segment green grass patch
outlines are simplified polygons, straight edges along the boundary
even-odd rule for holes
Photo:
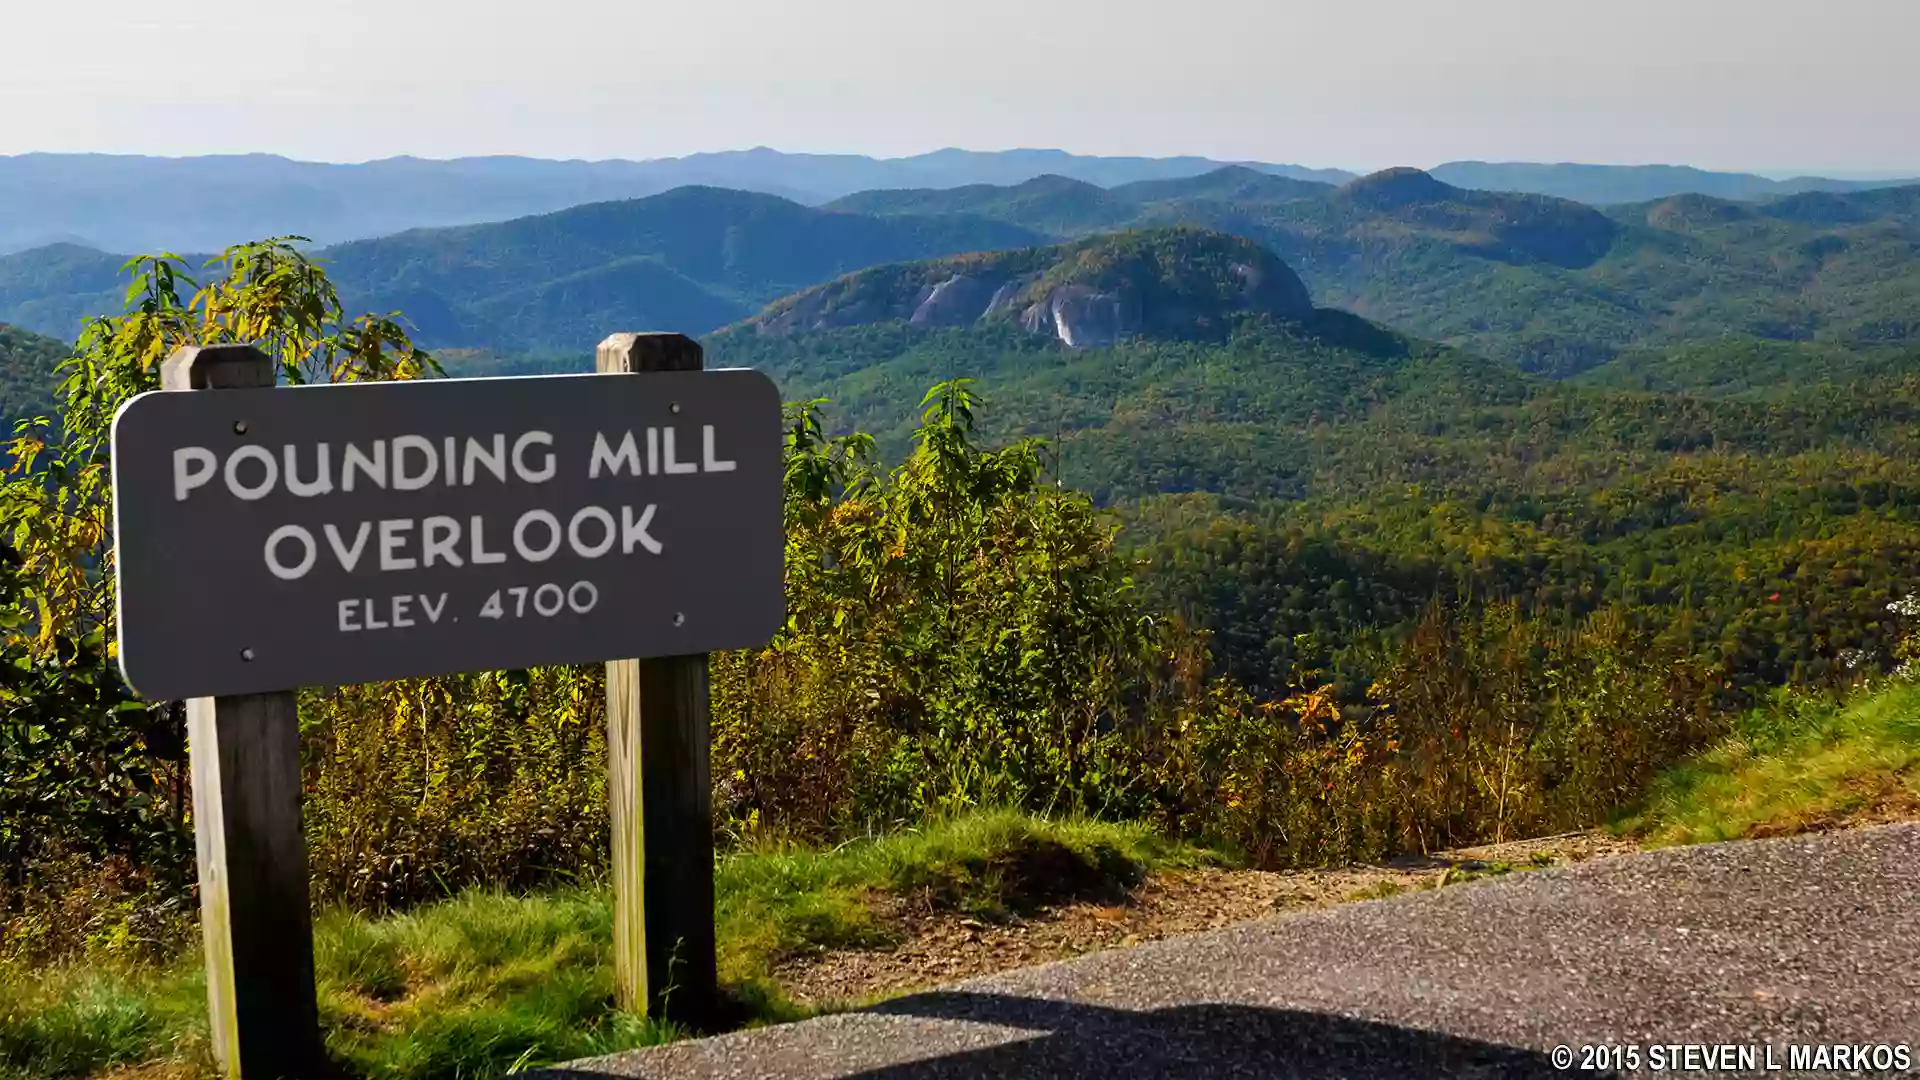
[[[93,960],[30,971],[0,965],[0,1079],[80,1076],[128,1065],[174,1066],[188,1073],[211,1072],[205,1046],[206,1030],[204,983],[197,966],[150,966],[110,960]]]
[[[820,947],[886,944],[892,932],[871,901],[882,894],[931,908],[994,918],[1064,900],[1118,895],[1153,869],[1184,867],[1219,861],[1215,854],[1165,841],[1144,826],[1079,820],[1047,821],[1005,811],[977,814],[847,844],[827,852],[787,848],[740,853],[722,861],[716,880],[722,978],[740,983],[755,979],[768,962]]]
[[[1781,835],[1859,823],[1920,817],[1920,685],[1897,682],[1844,703],[1812,696],[1784,694],[1741,719],[1732,734],[1705,751],[1663,773],[1643,800],[1614,822],[1615,830],[1657,846]]]
[[[468,1080],[660,1042],[678,1033],[613,1008],[610,907],[602,889],[583,888],[532,896],[476,892],[380,919],[337,910],[318,917],[315,930],[321,1014],[331,1054],[354,1075],[385,1080]],[[728,855],[717,866],[717,918],[721,980],[756,1021],[792,1019],[803,1011],[782,997],[769,974],[781,959],[821,947],[885,943],[892,934],[877,899],[993,917],[1071,898],[1117,895],[1152,870],[1216,861],[1211,854],[1160,840],[1142,826],[1042,819],[994,811],[846,844],[832,850],[768,849]],[[184,1078],[208,1075],[204,989],[196,958],[168,965],[91,961],[35,970],[0,966],[0,1080],[100,1075],[126,1068]]]
[[[316,927],[316,970],[320,981],[322,1018],[332,1055],[360,1076],[405,1078],[486,1076],[664,1041],[674,1034],[640,1017],[614,1011],[610,906],[600,891],[583,889],[534,897],[474,892],[402,915],[375,920],[344,912],[328,913]]]

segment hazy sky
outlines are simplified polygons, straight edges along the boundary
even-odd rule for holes
[[[40,150],[185,154],[264,151],[317,160],[508,153],[547,157],[644,158],[753,146],[894,156],[941,148],[1055,147],[1086,153],[1212,156],[1364,169],[1462,159],[1691,163],[1709,168],[1920,174],[1920,0],[1065,0],[682,0],[319,0],[309,3],[0,0],[0,154]]]

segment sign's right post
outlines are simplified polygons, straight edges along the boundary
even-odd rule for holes
[[[613,888],[613,926],[616,991],[621,1008],[699,1030],[712,1027],[718,1017],[719,996],[715,956],[714,867],[711,797],[708,655],[608,661],[605,669]],[[668,333],[612,334],[596,349],[596,369],[601,375],[703,370],[702,346],[684,335]]]

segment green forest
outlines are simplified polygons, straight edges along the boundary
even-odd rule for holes
[[[832,415],[899,454],[912,434],[900,419],[921,385],[968,374],[994,406],[984,424],[997,438],[1044,437],[1058,478],[1116,513],[1135,552],[1151,562],[1142,587],[1212,634],[1215,661],[1249,684],[1276,690],[1304,671],[1329,671],[1350,694],[1368,682],[1372,645],[1403,635],[1428,603],[1513,602],[1544,619],[1568,622],[1608,609],[1716,668],[1733,696],[1780,685],[1843,685],[1866,664],[1889,665],[1899,635],[1885,608],[1913,578],[1915,346],[1850,347],[1735,337],[1662,351],[1643,349],[1570,380],[1554,380],[1460,350],[1436,347],[1327,308],[1292,317],[1225,312],[1218,341],[1140,337],[1109,349],[1074,350],[1003,323],[919,328],[897,321],[786,335],[745,327],[709,339],[722,362],[763,368],[801,395],[832,394]],[[838,304],[860,307],[864,274],[822,289]]]
[[[665,237],[676,262],[641,259],[644,279],[695,268],[738,309],[802,288],[704,339],[708,366],[763,369],[784,392],[787,624],[767,646],[712,658],[714,824],[722,854],[722,979],[765,1020],[794,1014],[769,972],[778,960],[824,941],[874,941],[862,890],[907,886],[968,903],[999,903],[989,857],[942,845],[1033,843],[1032,828],[1103,866],[1204,857],[1262,869],[1334,864],[1636,821],[1697,754],[1754,732],[1757,717],[1831,717],[1845,698],[1905,677],[1920,560],[1920,345],[1913,342],[1912,190],[1795,197],[1732,211],[1696,196],[1601,211],[1540,197],[1468,193],[1407,170],[1340,188],[1228,173],[1108,191],[1063,181],[1036,192],[873,193],[859,208],[905,231],[807,219],[826,244],[853,228],[865,253],[754,272],[692,231]],[[16,428],[0,498],[5,639],[0,725],[0,1076],[82,1076],[158,1061],[192,1076],[205,1065],[193,1023],[194,851],[183,710],[134,698],[115,673],[110,418],[182,344],[258,342],[290,383],[568,369],[556,355],[491,341],[443,351],[403,311],[366,315],[333,273],[365,278],[379,245],[319,261],[296,240],[268,240],[202,260],[150,255],[117,265],[123,309],[87,320],[74,345],[0,327],[0,367]],[[606,974],[553,959],[603,935],[607,831],[603,669],[585,665],[300,692],[311,894],[324,913],[323,1014],[331,1050],[355,1076],[486,1076],[676,1034],[612,1012]],[[509,979],[456,991],[441,933],[539,919],[551,999],[529,1006]],[[1077,239],[973,256],[952,212],[979,226]],[[1070,348],[1069,320],[1112,317],[1114,343]],[[972,289],[964,317],[918,315],[937,288]],[[390,283],[446,270],[424,254],[386,267]],[[1170,227],[1108,232],[1178,202]],[[804,862],[847,849],[893,863]],[[563,230],[524,239],[565,252]]]

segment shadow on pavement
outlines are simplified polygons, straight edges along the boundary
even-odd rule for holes
[[[1337,1015],[1239,1005],[1201,1004],[1143,1012],[1042,999],[959,992],[935,992],[902,998],[865,1010],[876,1013],[995,1024],[1034,1030],[1033,1038],[852,1074],[862,1080],[938,1080],[981,1077],[1097,1078],[1278,1077],[1314,1078],[1463,1076],[1542,1077],[1563,1075],[1543,1053]]]
[[[936,1024],[908,1032],[879,1026],[861,1035],[838,1025],[830,1036],[814,1043],[805,1023],[760,1030],[746,1039],[684,1044],[624,1060],[605,1071],[565,1067],[538,1072],[539,1080],[605,1080],[609,1077],[780,1077],[771,1062],[807,1061],[806,1076],[854,1080],[944,1080],[1045,1077],[1051,1080],[1154,1080],[1158,1078],[1274,1078],[1561,1077],[1546,1055],[1524,1049],[1336,1015],[1238,1005],[1202,1004],[1143,1011],[997,994],[944,991],[908,996],[865,1009],[859,1013],[994,1025],[1021,1030],[999,1045],[939,1052],[944,1035]],[[912,1040],[921,1060],[858,1071],[834,1071],[830,1048],[868,1039]],[[978,1041],[969,1032],[956,1041]]]

